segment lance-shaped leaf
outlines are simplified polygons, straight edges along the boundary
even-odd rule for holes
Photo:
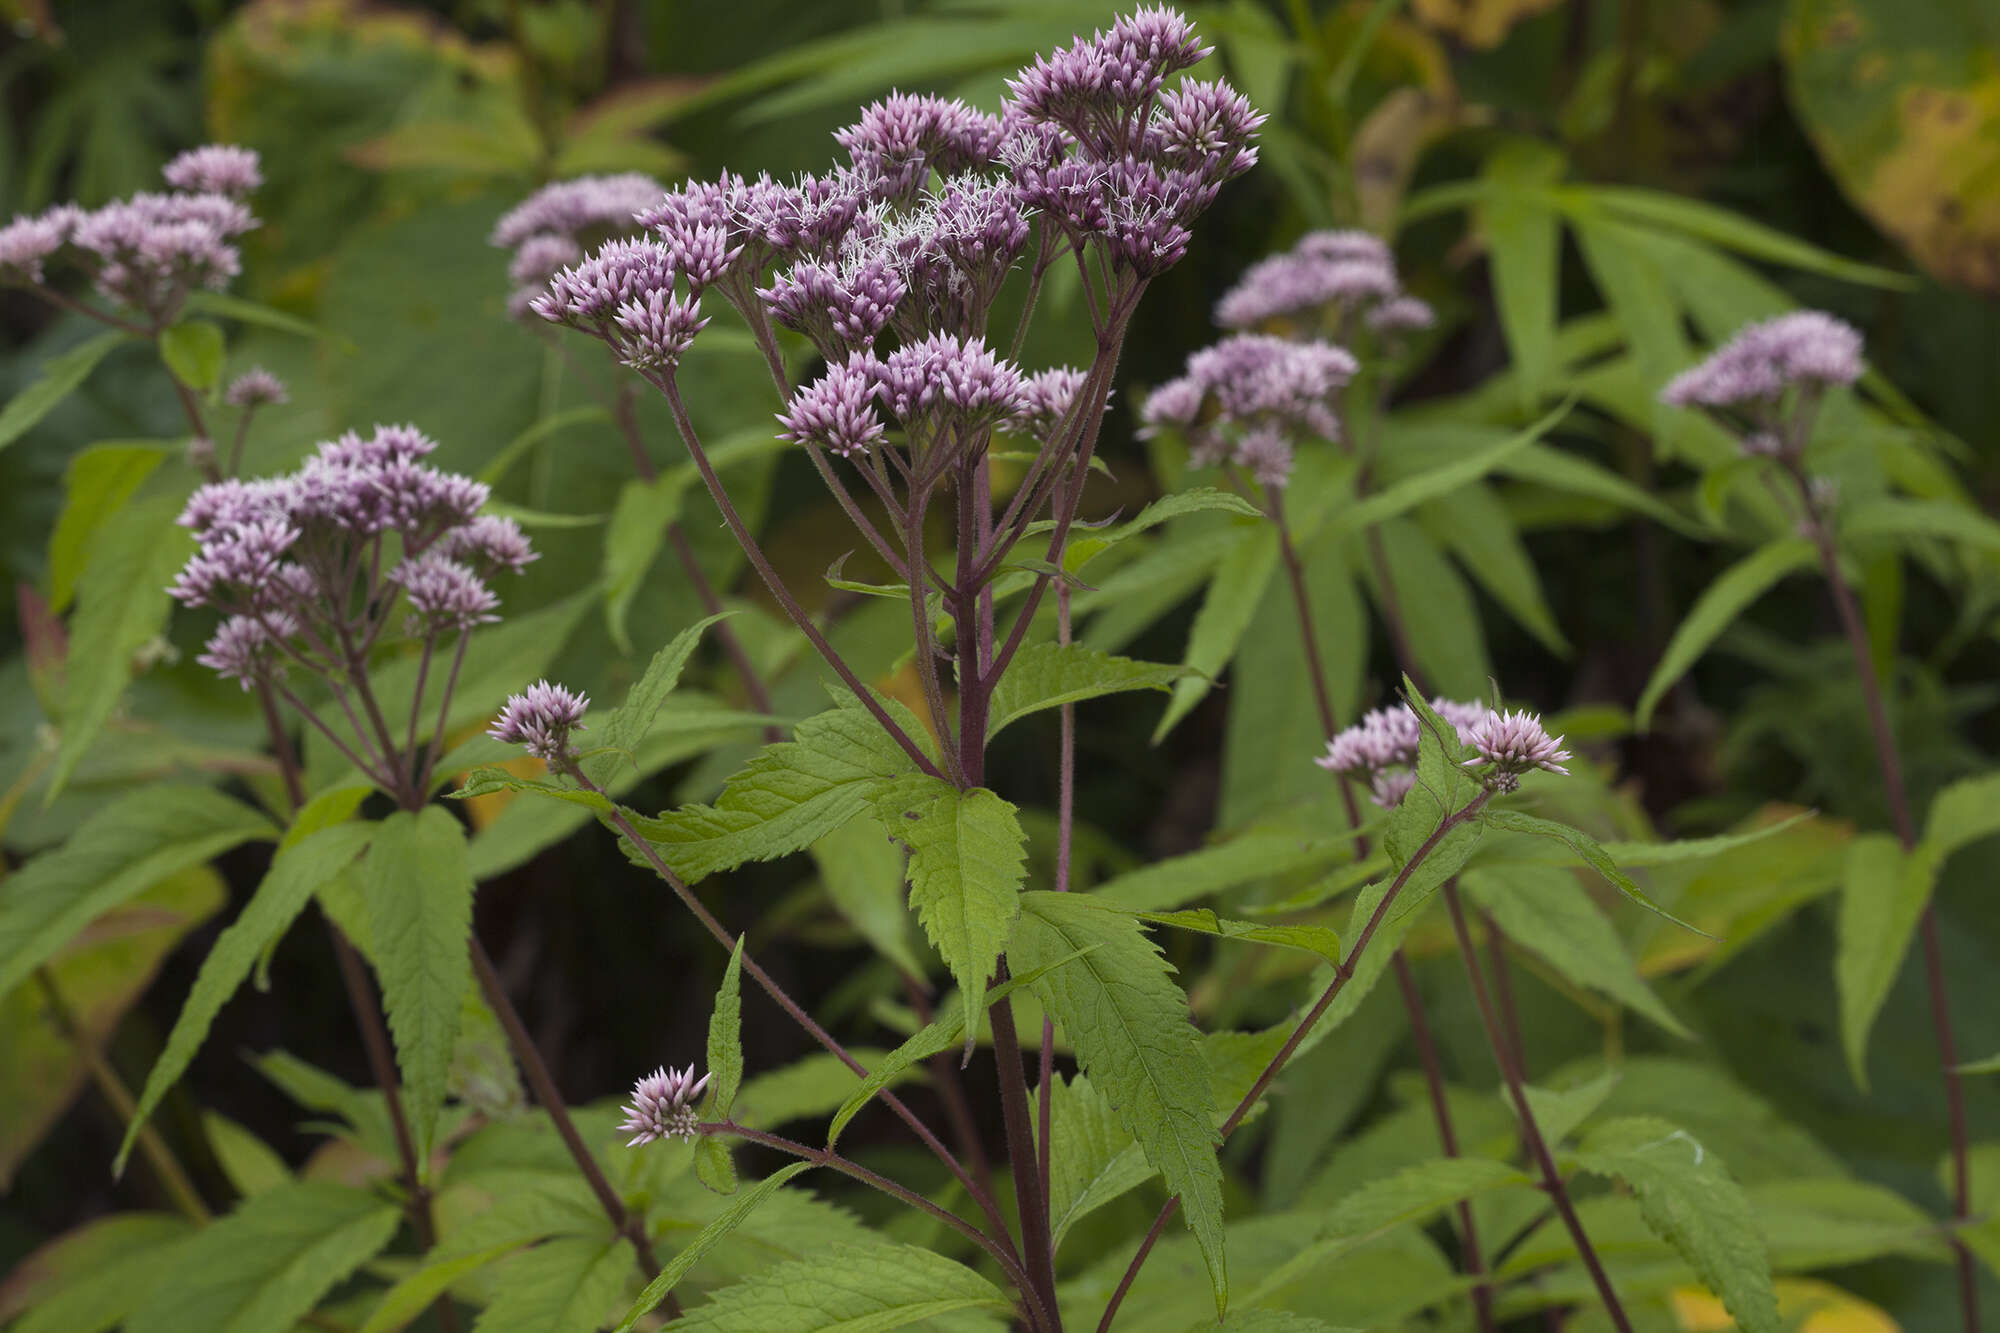
[[[1256,879],[1315,869],[1350,856],[1349,847],[1355,837],[1374,833],[1374,824],[1366,823],[1359,829],[1309,838],[1285,830],[1250,830],[1223,843],[1155,862],[1106,881],[1092,890],[1092,896],[1112,905],[1135,911],[1169,911],[1200,898]]]
[[[427,1160],[460,1025],[464,998],[473,983],[468,949],[474,888],[461,827],[442,807],[428,806],[418,813],[398,812],[382,822],[362,866],[361,880],[387,1018],[396,1045],[405,1088],[405,1104],[420,1161]]]
[[[1025,893],[1008,954],[1017,967],[1032,968],[1087,949],[1089,953],[1039,979],[1032,988],[1073,1045],[1083,1070],[1118,1110],[1120,1120],[1181,1200],[1182,1211],[1204,1255],[1219,1311],[1227,1307],[1227,1283],[1223,1239],[1221,1186],[1210,1074],[1182,992],[1158,948],[1134,918],[1075,894]]]
[[[1339,935],[1329,927],[1310,925],[1267,925],[1221,918],[1210,909],[1197,908],[1171,912],[1140,912],[1133,914],[1148,923],[1193,931],[1215,937],[1303,950],[1335,965],[1342,959]]]
[[[1214,680],[1235,653],[1263,595],[1264,589],[1278,569],[1279,546],[1275,528],[1266,523],[1245,531],[1218,564],[1193,623],[1183,663],[1190,673],[1175,683],[1172,700],[1152,735],[1155,743],[1168,734],[1208,693]]]
[[[1674,916],[1656,903],[1628,876],[1623,873],[1595,839],[1583,831],[1564,824],[1512,810],[1494,810],[1489,808],[1481,811],[1477,818],[1488,826],[1510,832],[1533,834],[1565,843],[1606,881],[1632,901],[1661,917],[1697,934],[1707,934]]]
[[[108,354],[127,339],[128,335],[116,330],[102,333],[50,358],[41,365],[39,375],[0,409],[0,450],[13,443],[39,422],[81,384]]]
[[[86,449],[72,458],[65,476],[65,503],[49,542],[50,611],[60,614],[74,595],[76,583],[107,523],[123,509],[141,484],[169,455],[169,449],[155,442],[105,442]]]
[[[741,1038],[741,1006],[740,979],[743,941],[739,935],[715,998],[708,1031],[706,1076],[712,1080],[703,1112],[705,1120],[728,1120],[743,1079],[744,1061]],[[708,1135],[696,1140],[695,1163],[698,1177],[710,1188],[724,1194],[734,1193],[737,1177],[727,1143],[718,1136]]]
[[[625,761],[645,740],[669,695],[675,690],[686,665],[705,630],[731,613],[722,613],[705,618],[674,637],[655,654],[641,678],[628,691],[624,705],[605,718],[596,740],[599,744],[622,753],[613,760],[612,768]]]
[[[655,1308],[696,1263],[742,1223],[745,1218],[793,1178],[813,1167],[815,1163],[800,1161],[791,1163],[755,1185],[735,1195],[728,1207],[705,1226],[663,1269],[645,1288],[618,1325],[616,1333],[626,1333]]]
[[[1524,429],[1493,444],[1434,469],[1405,478],[1332,515],[1321,530],[1321,537],[1358,533],[1480,479],[1541,438],[1566,416],[1574,402],[1571,398]]]
[[[1958,850],[2000,831],[2000,771],[1958,781],[1945,788],[1933,801],[1925,822],[1922,844],[1940,863]]]
[[[692,1333],[731,1333],[751,1329],[785,1330],[790,1333],[864,1329],[879,1333],[969,1310],[986,1310],[1005,1315],[1013,1305],[998,1288],[962,1263],[915,1246],[840,1243],[807,1257],[774,1266],[745,1281],[717,1292],[674,1323],[674,1328]]]
[[[1797,537],[1773,541],[1730,567],[1705,590],[1676,630],[1643,691],[1634,714],[1637,727],[1645,728],[1662,698],[1738,615],[1786,576],[1813,563],[1817,555],[1811,542]]]
[[[620,1305],[638,1268],[630,1242],[622,1237],[556,1236],[505,1259],[493,1272],[492,1297],[475,1325],[480,1333],[569,1333],[573,1330],[598,1329]]]
[[[1078,644],[1043,643],[1030,644],[1019,651],[996,686],[990,702],[989,738],[1011,723],[1032,713],[1109,694],[1146,689],[1165,690],[1192,671],[1188,666],[1144,662],[1109,654]]]
[[[1414,785],[1390,814],[1382,845],[1399,868],[1411,859],[1449,815],[1464,807],[1474,794],[1475,785],[1462,762],[1466,752],[1455,727],[1438,714],[1405,675],[1402,690],[1419,723],[1419,749]]]
[[[1876,833],[1858,836],[1848,847],[1838,916],[1835,976],[1840,997],[1843,1044],[1852,1075],[1864,1090],[1868,1085],[1866,1062],[1869,1035],[1902,966],[1912,938],[1930,898],[1940,864],[1927,844],[1907,855],[1891,835]]]
[[[968,1042],[977,1025],[978,999],[995,968],[1017,913],[1025,870],[1024,836],[1014,806],[982,787],[964,791],[925,775],[912,775],[887,786],[875,799],[875,816],[910,852],[907,869],[911,902],[931,941],[952,972],[962,995]]]

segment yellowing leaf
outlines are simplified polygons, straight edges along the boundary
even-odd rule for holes
[[[1518,22],[1555,7],[1561,0],[1412,0],[1411,8],[1419,20],[1432,30],[1450,35],[1474,48],[1491,48],[1499,45]]]
[[[1879,1307],[1829,1283],[1813,1279],[1785,1278],[1775,1281],[1781,1315],[1788,1319],[1805,1318],[1793,1326],[1795,1333],[1902,1333],[1901,1326]],[[1714,1296],[1699,1286],[1674,1289],[1670,1297],[1675,1318],[1683,1333],[1729,1333],[1737,1326]]]

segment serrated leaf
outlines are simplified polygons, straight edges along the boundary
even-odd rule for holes
[[[1566,1139],[1599,1109],[1621,1078],[1616,1068],[1607,1070],[1596,1078],[1570,1088],[1561,1088],[1524,1084],[1531,1113],[1545,1142],[1552,1148]],[[1506,1103],[1512,1109],[1511,1098]]]
[[[322,885],[346,868],[365,849],[374,831],[369,824],[340,824],[322,830],[281,851],[237,920],[214,941],[131,1115],[112,1170],[121,1175],[141,1127],[198,1052],[217,1014],[242,984],[259,958],[285,931]]]
[[[795,1177],[813,1167],[815,1163],[801,1161],[791,1163],[753,1186],[736,1194],[727,1208],[712,1220],[665,1265],[661,1273],[648,1284],[617,1326],[616,1333],[626,1333],[655,1308],[698,1261],[741,1224],[748,1215]]]
[[[381,823],[361,869],[361,881],[387,1017],[404,1082],[404,1104],[420,1162],[428,1160],[460,1024],[464,997],[473,985],[468,949],[473,891],[462,827],[441,807],[429,806],[414,814],[400,810]]]
[[[126,505],[141,484],[168,456],[168,449],[153,443],[97,443],[74,456],[65,473],[65,501],[49,543],[49,610],[61,613],[72,600],[78,580],[106,523]]]
[[[1174,683],[1172,699],[1152,735],[1156,745],[1204,698],[1235,652],[1279,563],[1279,544],[1275,528],[1267,523],[1246,531],[1221,560],[1209,582],[1191,628],[1183,663],[1190,673]]]
[[[90,338],[44,361],[36,378],[0,408],[0,451],[5,449],[37,424],[79,386],[111,351],[127,340],[126,333],[113,330]]]
[[[165,880],[253,839],[277,837],[278,829],[258,810],[207,788],[160,783],[110,802],[84,821],[63,847],[39,856],[0,881],[0,996],[14,990],[98,917]]]
[[[491,1299],[472,1327],[472,1333],[571,1333],[575,1330],[598,1329],[619,1305],[638,1266],[629,1242],[623,1238],[557,1236],[511,1256],[494,1269]]]
[[[172,603],[166,589],[193,547],[193,538],[174,521],[181,505],[173,495],[159,495],[131,504],[104,535],[79,577],[63,695],[60,743],[45,790],[44,806],[52,803],[113,714],[132,677],[134,660],[141,648],[164,630]]]
[[[858,708],[839,708],[802,721],[790,741],[765,746],[727,784],[715,805],[689,805],[634,823],[677,873],[690,881],[754,860],[767,860],[802,850],[867,809],[888,780],[910,772],[910,759],[869,714]]]
[[[67,1232],[32,1251],[0,1284],[0,1320],[7,1320],[10,1333],[106,1333],[147,1300],[163,1278],[171,1272],[194,1225],[178,1215],[142,1212],[120,1212],[97,1218]]]
[[[611,749],[629,754],[636,751],[650,732],[667,698],[677,687],[686,665],[706,629],[731,614],[726,612],[705,618],[674,637],[654,655],[645,672],[627,693],[625,703],[604,721],[600,735],[601,744]]]
[[[1628,876],[1624,874],[1597,841],[1587,833],[1564,824],[1511,810],[1496,810],[1489,807],[1478,814],[1477,819],[1488,826],[1510,832],[1532,834],[1565,843],[1607,882],[1632,901],[1668,921],[1702,936],[1706,933],[1674,916],[1656,903]]]
[[[924,977],[927,969],[916,953],[904,891],[905,874],[904,853],[875,818],[864,814],[818,839],[809,849],[828,895],[836,910],[869,944],[902,971],[914,977]]]
[[[1413,786],[1391,813],[1383,837],[1383,847],[1398,868],[1406,864],[1450,815],[1466,805],[1474,793],[1474,782],[1463,765],[1464,749],[1454,725],[1442,719],[1405,674],[1402,693],[1419,722],[1419,749]]]
[[[124,1325],[128,1333],[288,1333],[333,1287],[382,1250],[396,1232],[402,1210],[364,1191],[322,1182],[297,1182],[278,1187],[245,1202],[231,1215],[207,1227],[179,1249],[180,1262],[172,1279],[172,1299],[156,1299],[138,1307]]]
[[[1700,596],[1675,631],[1645,687],[1635,711],[1635,725],[1644,730],[1661,700],[1736,617],[1783,578],[1815,562],[1816,548],[1807,539],[1794,537],[1773,541],[1725,570]]]
[[[181,383],[198,394],[208,394],[220,381],[224,355],[224,335],[218,326],[206,320],[190,319],[181,321],[163,330],[158,337],[158,348],[165,366]]]
[[[432,1260],[401,1279],[386,1293],[357,1333],[395,1333],[414,1320],[455,1282],[513,1252],[520,1244],[512,1241]]]
[[[1935,884],[1938,862],[1925,845],[1907,855],[1892,835],[1873,833],[1857,836],[1848,847],[1838,912],[1835,975],[1840,1002],[1843,1048],[1857,1086],[1867,1088],[1867,1046],[1872,1027],[1896,979]]]
[[[1186,1333],[1362,1333],[1350,1327],[1337,1326],[1315,1317],[1290,1311],[1271,1309],[1248,1309],[1231,1313],[1226,1326],[1219,1320],[1210,1320],[1190,1326]]]
[[[1600,993],[1641,1014],[1674,1035],[1691,1039],[1692,1035],[1644,981],[1617,930],[1567,870],[1484,865],[1465,873],[1462,882],[1466,890],[1497,922],[1510,940],[1532,952],[1570,982]]]
[[[1607,1122],[1589,1133],[1574,1158],[1581,1169],[1622,1181],[1633,1190],[1647,1226],[1674,1247],[1719,1298],[1744,1333],[1779,1333],[1781,1327],[1765,1243],[1743,1189],[1729,1176],[1722,1162],[1686,1131],[1654,1117],[1630,1117]]]
[[[448,794],[452,799],[470,800],[502,791],[531,794],[580,806],[601,813],[610,813],[616,805],[602,793],[548,779],[521,776],[502,768],[480,766],[470,770],[459,787]]]
[[[1227,1282],[1223,1238],[1221,1184],[1210,1075],[1182,993],[1158,949],[1133,918],[1077,895],[1037,891],[1024,894],[1008,957],[1023,968],[1034,968],[1086,949],[1085,956],[1040,978],[1032,988],[1075,1048],[1080,1066],[1118,1111],[1120,1119],[1182,1202],[1182,1213],[1202,1250],[1219,1312],[1227,1307]]]
[[[1190,674],[1189,666],[1143,662],[1106,653],[1079,644],[1029,643],[1019,650],[993,691],[990,702],[989,739],[1013,722],[1032,713],[1114,693],[1141,690],[1168,690],[1176,681]]]
[[[785,1330],[789,1333],[811,1333],[836,1329],[857,1333],[881,1333],[965,1310],[984,1309],[1006,1314],[1014,1308],[1006,1295],[980,1275],[954,1260],[919,1247],[839,1243],[821,1253],[777,1265],[741,1283],[716,1292],[672,1325],[689,1333],[746,1333],[750,1330]]]
[[[1340,939],[1336,932],[1324,926],[1304,925],[1266,925],[1220,918],[1210,909],[1201,908],[1170,912],[1134,912],[1139,919],[1154,924],[1189,930],[1219,938],[1265,944],[1307,952],[1336,965],[1341,959]]]
[[[2000,832],[2000,771],[1961,780],[1943,789],[1934,799],[1927,814],[1921,845],[1940,865],[1954,853],[1975,842]]]
[[[1107,1097],[1082,1073],[1066,1081],[1059,1079],[1051,1087],[1049,1204],[1053,1245],[1058,1251],[1072,1226],[1097,1208],[1156,1174]]]
[[[717,1136],[707,1135],[697,1138],[693,1146],[693,1164],[696,1177],[703,1186],[715,1193],[726,1196],[735,1193],[738,1187],[738,1177],[729,1144]]]
[[[707,1051],[707,1074],[712,1080],[705,1110],[711,1119],[722,1120],[728,1118],[743,1080],[744,1061],[741,1038],[741,1004],[740,981],[743,940],[739,935],[717,992],[708,1028]]]
[[[910,853],[907,870],[911,902],[928,936],[959,984],[968,1039],[977,1027],[978,999],[992,976],[1019,908],[1021,885],[1025,877],[1025,840],[1014,806],[982,787],[962,791],[927,775],[912,775],[887,786],[875,799],[875,816]]]

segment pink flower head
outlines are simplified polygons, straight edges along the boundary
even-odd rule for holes
[[[1407,704],[1373,710],[1329,740],[1326,755],[1314,761],[1326,770],[1368,780],[1373,802],[1383,808],[1394,808],[1415,784],[1414,768],[1422,745],[1423,723]],[[1472,745],[1475,726],[1483,724],[1490,710],[1481,705],[1438,698],[1432,701],[1432,710],[1452,726],[1461,744]]]
[[[1535,768],[1567,776],[1569,770],[1561,764],[1571,756],[1561,746],[1562,737],[1549,737],[1538,716],[1524,710],[1509,712],[1489,710],[1471,726],[1465,741],[1477,752],[1477,757],[1464,761],[1467,767],[1493,765],[1487,781],[1498,790],[1511,791],[1518,783],[1519,775]]]
[[[844,457],[869,449],[883,439],[886,429],[876,406],[877,392],[873,359],[858,351],[843,363],[828,366],[819,379],[797,391],[779,420],[783,427],[782,436],[802,444],[816,444]]]
[[[676,273],[667,248],[654,240],[620,237],[606,243],[580,263],[557,273],[550,281],[547,291],[530,304],[533,312],[549,322],[563,324],[601,335],[621,307],[656,291],[671,291]]]
[[[246,408],[282,404],[288,401],[286,387],[280,379],[262,367],[254,367],[232,381],[224,392],[224,401],[233,407]]]
[[[1025,402],[1025,385],[1017,366],[998,356],[979,338],[961,339],[949,333],[939,333],[899,348],[879,363],[877,375],[880,396],[888,411],[914,433],[934,431],[948,424],[963,430],[975,430],[1018,415]]]
[[[259,156],[255,151],[235,145],[213,144],[182,152],[163,167],[163,179],[174,189],[191,193],[224,195],[241,198],[263,185]]]
[[[697,1080],[694,1076],[694,1065],[682,1070],[663,1067],[635,1082],[630,1105],[626,1106],[627,1119],[619,1126],[620,1130],[635,1133],[626,1146],[632,1147],[670,1137],[692,1140],[696,1135],[699,1122],[693,1106],[709,1082],[710,1074],[705,1073]]]
[[[1367,313],[1366,321],[1369,328],[1379,334],[1397,334],[1420,331],[1432,327],[1435,322],[1435,313],[1426,302],[1406,294],[1384,300]]]
[[[1191,81],[1162,93],[1152,119],[1151,136],[1156,148],[1168,163],[1209,180],[1222,180],[1242,174],[1255,164],[1258,156],[1252,140],[1267,118],[1240,93],[1221,81]]]
[[[617,328],[607,338],[623,363],[643,371],[675,368],[707,321],[700,313],[699,295],[678,296],[669,288],[655,288],[620,304],[613,321]]]
[[[296,625],[286,613],[274,611],[261,615],[241,614],[227,618],[210,638],[196,661],[227,679],[236,680],[246,692],[255,684],[282,673],[276,660],[284,640],[296,631]]]
[[[581,721],[589,705],[587,696],[542,679],[521,693],[511,696],[486,734],[502,743],[520,745],[533,756],[552,762],[565,758],[569,752],[570,732],[584,729]]]
[[[1675,377],[1660,393],[1661,401],[1673,406],[1723,408],[1758,402],[1773,403],[1789,389],[1822,390],[1831,385],[1853,383],[1864,371],[1862,335],[1850,325],[1826,313],[1806,309],[1746,326],[1704,361]]]
[[[518,573],[539,556],[514,519],[492,515],[481,515],[445,534],[435,548],[446,556],[469,563],[490,573],[503,567]]]
[[[638,232],[637,214],[656,205],[666,191],[656,180],[639,172],[588,175],[546,185],[500,218],[490,235],[492,246],[516,249],[534,237],[551,234],[579,238],[598,231],[611,235]]]
[[[896,267],[882,258],[869,258],[850,266],[809,260],[792,267],[759,293],[775,320],[808,336],[830,361],[872,346],[878,333],[888,324],[908,290]]]
[[[877,198],[907,197],[920,188],[931,169],[946,174],[974,169],[990,162],[1001,135],[1000,119],[961,102],[925,94],[894,93],[866,107],[856,123],[834,133],[835,140],[848,152],[856,170],[878,180]]]
[[[73,211],[51,210],[35,216],[16,215],[12,223],[0,228],[0,278],[38,284],[43,278],[43,264],[67,243],[74,220]]]
[[[498,599],[470,567],[434,549],[402,562],[390,573],[390,578],[403,586],[410,607],[420,629],[449,629],[464,632],[479,624],[497,621]]]
[[[1294,250],[1267,258],[1252,266],[1216,306],[1215,321],[1226,328],[1249,329],[1270,320],[1324,311],[1331,313],[1395,301],[1401,290],[1393,262],[1380,240],[1361,232],[1323,232],[1311,234]]]
[[[1086,379],[1084,371],[1069,367],[1059,367],[1039,372],[1027,378],[1023,386],[1023,407],[1016,420],[1018,425],[1041,440],[1047,440],[1068,415]]]
[[[1283,487],[1288,481],[1294,463],[1294,450],[1290,438],[1281,430],[1269,425],[1259,425],[1245,432],[1235,444],[1234,461],[1264,487]]]

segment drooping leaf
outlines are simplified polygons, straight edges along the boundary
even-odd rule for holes
[[[1077,895],[1037,891],[1025,894],[1008,955],[1023,969],[1046,965],[1084,949],[1088,953],[1036,981],[1034,991],[1075,1048],[1082,1069],[1118,1110],[1120,1119],[1182,1202],[1182,1212],[1201,1247],[1219,1312],[1227,1306],[1227,1283],[1222,1238],[1221,1170],[1217,1157],[1211,1079],[1181,991],[1159,951],[1133,918]]]
[[[360,872],[388,1023],[395,1042],[404,1084],[404,1104],[420,1162],[427,1160],[444,1097],[465,996],[473,984],[468,949],[473,891],[462,828],[442,807],[432,805],[416,813],[396,812],[380,824]]]
[[[109,353],[127,340],[128,334],[115,330],[102,333],[50,358],[42,364],[39,375],[0,409],[0,451],[29,431],[77,388]]]
[[[911,902],[929,937],[960,986],[968,1040],[977,1027],[978,999],[992,975],[1019,908],[1020,888],[1025,876],[1025,840],[1014,806],[982,787],[962,791],[941,780],[914,774],[886,787],[875,799],[875,816],[910,853],[907,870]]]
[[[1302,950],[1336,965],[1342,957],[1339,935],[1328,927],[1307,925],[1265,925],[1219,918],[1211,909],[1199,908],[1170,912],[1136,912],[1135,916],[1148,923],[1195,931],[1219,938],[1244,941]]]
[[[1532,1084],[1524,1084],[1530,1111],[1546,1144],[1553,1148],[1566,1139],[1600,1109],[1619,1081],[1619,1072],[1614,1068],[1606,1070],[1595,1078],[1570,1087],[1559,1088]],[[1510,1112],[1515,1108],[1508,1098]]]
[[[1196,487],[1170,494],[1150,504],[1131,520],[1108,529],[1096,530],[1072,529],[1065,548],[1064,569],[1074,575],[1093,559],[1130,538],[1172,519],[1199,512],[1224,512],[1260,519],[1263,512],[1236,493],[1212,488]],[[1052,529],[1047,522],[1030,525],[1029,536],[1040,535]]]
[[[1879,267],[1858,263],[1700,199],[1663,191],[1595,184],[1589,188],[1589,200],[1601,209],[1644,223],[1670,229],[1751,258],[1851,282],[1895,289],[1908,288],[1909,276]]]
[[[1013,1311],[1008,1297],[979,1274],[952,1259],[915,1246],[840,1244],[817,1254],[775,1266],[743,1282],[717,1292],[674,1323],[676,1330],[738,1333],[742,1330],[765,1329],[814,1333],[820,1330],[868,1330],[880,1333],[967,1310]]]
[[[396,1333],[415,1320],[457,1281],[478,1270],[496,1262],[519,1247],[517,1242],[507,1242],[428,1261],[400,1280],[388,1290],[357,1333]]]
[[[168,450],[159,444],[114,442],[94,445],[73,457],[65,475],[65,503],[49,543],[49,607],[52,613],[61,613],[72,599],[79,578],[106,523],[121,511],[141,484],[168,456]]]
[[[339,824],[324,829],[282,850],[238,919],[215,940],[128,1120],[126,1132],[114,1162],[114,1173],[121,1173],[141,1127],[198,1052],[217,1014],[247,978],[259,957],[283,934],[321,886],[347,867],[366,848],[374,829],[367,824]]]
[[[1648,1227],[1673,1246],[1722,1301],[1744,1333],[1777,1333],[1781,1328],[1766,1249],[1748,1199],[1722,1163],[1693,1136],[1669,1122],[1652,1117],[1629,1117],[1603,1123],[1587,1136],[1574,1158],[1581,1169],[1622,1181],[1632,1189]]]
[[[1137,661],[1109,654],[1078,644],[1032,643],[1019,650],[994,690],[990,701],[989,738],[1019,718],[1064,704],[1126,691],[1169,689],[1175,681],[1190,674],[1187,666]]]
[[[209,860],[253,838],[276,838],[278,830],[260,811],[206,788],[168,784],[151,786],[111,802],[89,817],[63,847],[38,857],[0,881],[0,996],[12,991],[96,918],[127,902],[167,878]]]
[[[796,1176],[813,1168],[814,1162],[798,1161],[787,1165],[750,1188],[737,1193],[724,1211],[712,1220],[664,1266],[661,1273],[648,1284],[617,1326],[617,1333],[626,1333],[655,1308],[697,1262],[743,1222],[745,1218]]]
[[[1675,631],[1645,687],[1635,711],[1635,725],[1645,729],[1661,699],[1737,616],[1783,578],[1815,562],[1815,548],[1807,539],[1794,537],[1773,541],[1727,569],[1705,590]]]
[[[809,848],[834,908],[872,947],[909,976],[922,977],[927,970],[916,953],[904,891],[905,876],[904,853],[872,815],[862,815],[822,837]]]
[[[1469,486],[1425,503],[1416,515],[1422,529],[1452,554],[1464,571],[1521,626],[1552,652],[1566,657],[1571,649],[1548,604],[1539,574],[1512,518],[1491,487]]]
[[[324,1182],[303,1181],[273,1189],[243,1203],[235,1212],[201,1231],[179,1251],[181,1261],[172,1279],[172,1299],[157,1299],[141,1305],[124,1324],[128,1333],[288,1333],[334,1286],[381,1251],[395,1233],[402,1210],[368,1192]]]
[[[1567,845],[1606,881],[1632,901],[1661,917],[1697,934],[1705,933],[1665,911],[1618,868],[1601,845],[1587,833],[1567,825],[1512,810],[1488,809],[1481,810],[1478,819],[1488,826],[1510,832],[1531,834],[1559,841]]]
[[[1990,554],[2000,551],[2000,525],[1970,506],[1943,500],[1928,500],[1897,497],[1874,497],[1840,509],[1837,522],[1838,532],[1842,541],[1892,540],[1911,541],[1944,541]]]
[[[1834,971],[1840,998],[1843,1045],[1852,1076],[1860,1087],[1867,1088],[1867,1048],[1870,1031],[1898,975],[1935,883],[1939,864],[1927,846],[1906,854],[1893,836],[1877,833],[1859,835],[1848,847],[1837,926],[1838,941]]]
[[[493,1270],[492,1298],[473,1325],[473,1333],[568,1333],[572,1330],[600,1329],[621,1303],[638,1268],[630,1242],[622,1237],[556,1236],[508,1257]]]
[[[1189,673],[1174,683],[1172,699],[1151,737],[1156,745],[1200,702],[1234,654],[1265,590],[1278,568],[1279,546],[1275,528],[1265,523],[1243,533],[1216,567],[1192,626],[1183,662]]]
[[[862,1078],[831,1052],[816,1051],[784,1066],[749,1077],[742,1084],[732,1116],[739,1123],[756,1128],[773,1128],[793,1120],[829,1115],[838,1110],[859,1087]],[[889,1053],[876,1047],[850,1046],[846,1049],[865,1069],[878,1070]],[[884,1086],[894,1086],[921,1078],[920,1070],[903,1067],[890,1075]]]

